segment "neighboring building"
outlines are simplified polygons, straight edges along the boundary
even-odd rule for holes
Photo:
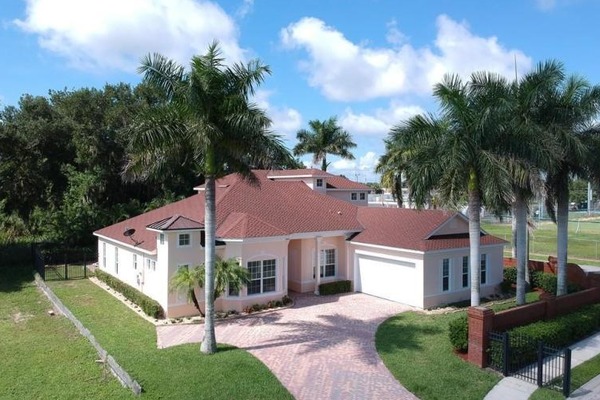
[[[239,292],[227,291],[215,302],[218,310],[240,310],[249,305],[281,299],[290,290],[301,292],[314,292],[320,283],[351,279],[355,290],[422,308],[426,308],[470,298],[468,220],[460,214],[441,211],[366,207],[369,187],[317,170],[310,169],[283,171],[254,170],[258,181],[250,182],[233,173],[216,182],[217,226],[217,254],[223,258],[234,258],[251,272],[250,284]],[[204,187],[200,186],[196,195],[99,230],[94,233],[98,238],[99,267],[158,301],[170,317],[195,314],[195,310],[187,301],[185,293],[171,293],[168,288],[169,280],[179,268],[196,266],[204,262]],[[504,241],[481,232],[482,297],[494,293],[502,278],[502,261]],[[203,294],[198,289],[198,298],[203,300]]]

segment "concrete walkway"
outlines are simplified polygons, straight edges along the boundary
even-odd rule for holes
[[[246,349],[264,363],[297,400],[332,399],[417,399],[414,395],[400,385],[383,364],[375,349],[374,336],[378,325],[386,319],[411,308],[404,305],[358,293],[335,296],[296,295],[294,307],[248,317],[217,323],[216,330],[217,341]],[[157,326],[157,345],[161,348],[187,343],[200,343],[203,337],[203,325],[191,325]]]
[[[538,389],[537,385],[512,377],[508,377],[501,380],[488,394],[484,400],[503,400],[507,399],[516,400],[525,400],[529,398],[534,391]],[[600,333],[598,333],[571,346],[572,351],[571,366],[573,368],[594,357],[600,353]],[[588,400],[596,399],[600,400],[600,375],[572,393],[569,399]]]

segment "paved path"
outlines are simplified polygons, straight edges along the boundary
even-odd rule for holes
[[[528,399],[535,390],[537,390],[537,385],[513,377],[509,377],[501,380],[488,394],[484,400],[502,400],[509,399],[513,400]],[[571,366],[573,368],[594,357],[600,353],[600,333],[596,334],[573,345],[569,346],[572,351]],[[577,390],[572,393],[569,399],[588,400],[600,400],[600,376],[597,376]]]
[[[295,295],[295,307],[254,316],[218,323],[216,327],[217,341],[246,349],[264,363],[291,393],[297,400],[338,399],[417,399],[414,395],[401,386],[382,363],[375,349],[374,336],[378,325],[389,317],[410,309],[410,307],[359,293],[336,296]],[[199,343],[203,336],[203,325],[172,325],[157,327],[158,347],[167,347],[185,343]]]

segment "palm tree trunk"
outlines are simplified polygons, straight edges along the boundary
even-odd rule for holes
[[[480,275],[481,267],[480,244],[480,231],[481,233],[480,223],[481,201],[476,174],[471,172],[469,184],[469,200],[468,205],[469,227],[470,259],[471,285],[471,306],[480,306]]]
[[[515,220],[516,234],[517,239],[516,244],[517,277],[517,283],[516,304],[519,305],[525,304],[526,300],[527,283],[526,280],[527,258],[527,246],[526,242],[527,232],[527,204],[521,193],[516,193],[516,197],[513,206],[513,219]]]
[[[215,353],[217,349],[214,322],[215,315],[214,308],[214,301],[215,254],[216,215],[215,192],[215,177],[212,173],[207,173],[205,184],[205,232],[206,237],[205,244],[205,283],[204,287],[205,297],[205,334],[201,346],[201,351],[207,354],[211,354]],[[207,160],[207,165],[211,162]]]
[[[517,258],[517,234],[518,236],[517,229],[517,219],[515,213],[516,205],[514,202],[513,205],[511,223],[511,232],[512,230],[511,244],[512,248],[511,251],[512,258],[515,259]]]
[[[203,318],[205,317],[205,315],[200,306],[196,296],[195,293],[194,288],[190,289],[190,296],[195,307]]]
[[[327,167],[328,165],[326,159],[326,154],[324,154],[322,160],[322,166],[321,170],[325,172],[327,171]]]
[[[567,294],[567,262],[568,240],[568,220],[569,196],[568,183],[562,186],[564,188],[558,193],[556,214],[557,220],[557,296],[563,295]]]

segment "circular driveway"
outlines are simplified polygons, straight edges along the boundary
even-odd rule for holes
[[[411,307],[363,294],[355,293],[336,296],[317,296],[305,294],[292,294],[296,304],[291,308],[278,310],[267,313],[216,323],[216,341],[246,349],[264,363],[297,400],[334,399],[417,399],[414,395],[407,391],[389,372],[377,354],[374,341],[378,325],[391,316],[411,309]],[[199,343],[203,337],[203,325],[190,325],[157,326],[157,346],[162,348],[185,343]]]

